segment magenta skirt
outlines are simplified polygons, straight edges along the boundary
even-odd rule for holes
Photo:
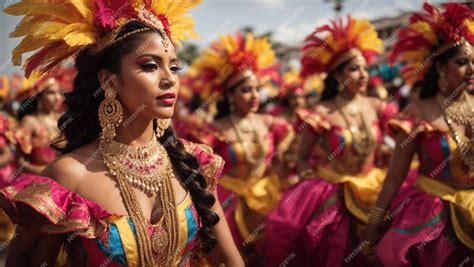
[[[312,179],[298,183],[285,192],[278,206],[267,218],[265,224],[265,233],[264,248],[265,266],[278,266],[282,263],[286,266],[342,266],[346,259],[349,240],[350,216],[344,205],[342,185],[330,183],[320,179]]]
[[[431,267],[442,266],[472,266],[469,255],[469,250],[457,239],[450,222],[450,214],[449,205],[439,198],[428,194],[413,187],[406,187],[400,189],[392,204],[389,218],[391,222],[387,230],[379,241],[375,254],[378,262],[376,266],[427,266]]]

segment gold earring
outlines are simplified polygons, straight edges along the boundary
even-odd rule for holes
[[[440,76],[437,82],[438,87],[440,91],[444,93],[445,92],[446,92],[448,86],[448,82],[446,78],[445,77],[444,73],[440,72],[439,75]]]
[[[344,86],[342,84],[338,84],[337,86],[337,90],[338,92],[342,92],[344,90]]]
[[[101,103],[99,107],[99,113],[98,111],[99,120],[102,130],[101,139],[110,140],[114,138],[116,134],[115,128],[119,125],[122,120],[123,112],[122,106],[116,98],[117,92],[110,88],[106,88],[104,94],[105,94],[105,98]]]
[[[234,113],[235,109],[234,102],[231,97],[230,99],[229,97],[229,108],[231,113]]]
[[[155,133],[157,137],[158,138],[162,137],[164,133],[165,130],[170,127],[171,121],[171,119],[157,119],[156,122],[156,126]]]

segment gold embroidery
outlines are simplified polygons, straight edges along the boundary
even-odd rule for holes
[[[49,234],[56,234],[76,231],[78,235],[88,238],[95,238],[107,230],[107,225],[104,221],[91,217],[86,217],[86,219],[70,219],[66,213],[59,207],[53,199],[51,193],[51,188],[49,183],[39,182],[33,182],[22,190],[18,191],[12,187],[5,188],[3,191],[6,197],[15,202],[14,207],[16,216],[15,221],[28,227],[29,226],[41,232]],[[43,217],[49,221],[42,220],[33,214],[26,214],[17,211],[20,207],[15,203],[23,203],[29,206],[39,213]],[[76,209],[84,210],[84,212],[89,212],[88,208],[79,206],[71,208],[70,213]]]
[[[213,157],[208,164],[202,165],[200,167],[201,173],[207,179],[208,187],[209,191],[214,191],[218,183],[218,176],[224,166],[224,162],[223,158],[218,155],[213,154],[213,150],[210,146],[202,144],[198,144],[190,142],[185,142],[185,150],[189,153],[196,154],[195,149],[200,149],[208,154],[209,154]]]

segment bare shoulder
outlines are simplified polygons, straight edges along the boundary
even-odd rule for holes
[[[269,114],[256,114],[256,116],[255,116],[259,122],[262,122],[266,127],[270,127],[275,121],[282,120],[282,118],[273,116]]]
[[[21,119],[21,123],[22,127],[34,128],[38,126],[39,122],[37,118],[35,116],[31,115],[26,115]]]
[[[384,101],[378,98],[369,96],[364,96],[363,99],[364,102],[370,104],[373,109],[378,110],[384,103]]]
[[[326,100],[319,103],[314,107],[314,111],[322,115],[327,115],[331,113],[335,110],[336,107],[334,102],[331,98],[330,100]]]
[[[69,190],[75,192],[78,186],[90,173],[87,166],[100,156],[100,154],[97,148],[97,144],[95,142],[77,149],[69,153],[63,155],[54,160],[51,164],[47,166],[41,175],[51,178]]]
[[[212,122],[213,126],[218,130],[223,132],[231,126],[226,116],[225,118],[221,118]]]
[[[419,100],[412,103],[411,103],[404,108],[403,112],[405,112],[424,119],[429,119],[433,114],[434,116],[433,112],[437,113],[437,109],[435,101],[432,99],[422,99],[424,100]]]

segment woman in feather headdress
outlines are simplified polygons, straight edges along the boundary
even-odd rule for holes
[[[274,266],[284,261],[291,266],[328,266],[359,265],[363,259],[359,248],[365,246],[362,236],[363,227],[367,222],[369,209],[373,205],[382,183],[385,172],[375,166],[375,159],[382,141],[382,124],[397,111],[395,106],[370,97],[365,96],[368,80],[367,67],[382,50],[382,41],[378,38],[374,27],[366,20],[355,19],[349,16],[346,22],[341,18],[328,25],[319,28],[306,39],[306,44],[303,49],[302,70],[302,77],[324,72],[327,74],[320,102],[312,110],[300,110],[297,115],[304,123],[299,127],[302,135],[297,157],[298,175],[302,181],[286,191],[277,207],[269,215],[266,222],[264,247],[266,266]],[[316,145],[324,148],[325,155],[318,157],[317,164],[311,164],[309,160]]]
[[[17,95],[16,100],[21,103],[18,111],[18,115],[21,123],[19,130],[15,132],[15,137],[18,142],[18,146],[20,154],[17,160],[18,166],[22,171],[36,174],[40,174],[46,166],[56,158],[57,154],[50,146],[51,142],[59,136],[58,121],[60,116],[64,113],[63,102],[63,94],[72,89],[72,83],[75,73],[75,68],[61,68],[43,75],[36,73],[30,76],[27,83],[25,83],[27,87],[21,89],[21,93]]]
[[[262,240],[264,226],[263,219],[271,210],[278,201],[281,192],[280,185],[280,178],[275,171],[275,161],[280,158],[293,139],[294,134],[291,125],[282,119],[269,115],[257,113],[260,103],[260,91],[261,80],[276,73],[276,57],[267,38],[257,38],[249,33],[245,34],[239,33],[224,35],[214,42],[192,64],[198,70],[200,77],[204,82],[200,90],[202,101],[217,105],[217,114],[211,126],[196,130],[195,135],[197,139],[211,146],[226,162],[223,177],[219,180],[218,193],[235,242],[245,256],[248,265],[253,266],[263,259],[256,255]]]
[[[367,239],[372,247],[377,242],[374,260],[384,266],[465,266],[473,264],[474,233],[474,96],[468,94],[474,87],[474,11],[468,7],[458,3],[448,3],[439,8],[424,3],[423,12],[413,14],[407,27],[400,31],[391,56],[392,62],[399,58],[405,65],[402,70],[405,79],[409,84],[421,80],[420,99],[409,105],[388,123],[388,129],[395,138],[396,146],[384,184],[375,206],[371,212],[367,229]],[[415,154],[419,157],[419,175],[416,180],[416,187],[399,188],[405,179],[412,159]]]
[[[13,52],[13,62],[20,65],[22,53],[31,51],[35,53],[24,63],[27,77],[34,71],[45,72],[51,71],[72,56],[77,70],[72,92],[66,95],[65,102],[68,111],[59,119],[60,137],[53,145],[62,154],[39,175],[24,174],[7,187],[0,190],[0,205],[18,226],[17,236],[13,239],[6,262],[6,266],[37,266],[54,265],[61,246],[65,247],[70,266],[189,266],[200,252],[210,252],[212,262],[229,266],[243,266],[242,260],[234,244],[220,206],[216,201],[215,187],[223,167],[223,160],[208,147],[176,138],[170,123],[179,86],[177,74],[180,69],[175,46],[184,39],[194,36],[193,21],[186,13],[201,1],[196,0],[124,1],[90,0],[45,1],[27,0],[6,7],[7,14],[25,16],[11,35],[15,37],[25,36]]]

